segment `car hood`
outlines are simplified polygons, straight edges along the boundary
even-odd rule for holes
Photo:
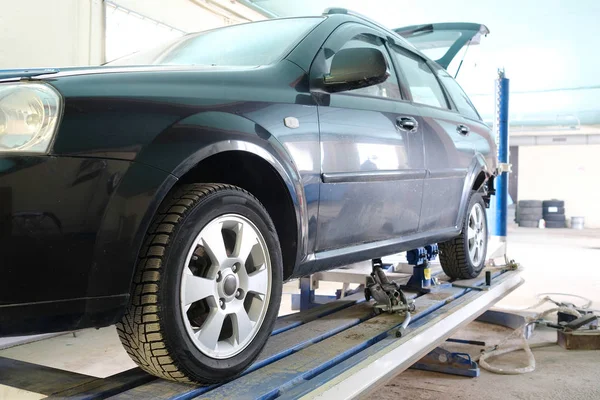
[[[12,69],[0,70],[0,81],[37,78],[36,79],[54,78],[79,75],[104,74],[130,72],[148,72],[171,71],[241,71],[259,68],[258,66],[211,66],[167,65],[151,65],[147,66],[102,66],[80,67],[52,68]]]
[[[465,45],[476,45],[480,43],[482,37],[488,34],[489,30],[485,25],[476,23],[437,23],[431,24],[416,25],[393,29],[394,31],[403,37],[418,49],[435,61],[446,70],[451,62]]]

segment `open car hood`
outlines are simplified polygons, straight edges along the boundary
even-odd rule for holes
[[[476,45],[480,43],[482,36],[486,36],[490,31],[484,24],[470,23],[436,23],[434,24],[428,24],[408,26],[394,29],[394,31],[406,39],[413,45],[444,68],[447,69],[453,59],[465,45]]]

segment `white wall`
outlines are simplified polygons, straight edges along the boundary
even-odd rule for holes
[[[149,49],[171,41],[187,33],[207,30],[227,25],[242,23],[250,21],[264,19],[264,16],[234,1],[227,0],[165,0],[109,0],[106,4],[106,61],[110,61],[135,52]]]
[[[556,198],[565,201],[565,212],[569,221],[571,216],[585,216],[585,227],[600,228],[600,182],[598,175],[600,168],[600,145],[573,145],[565,146],[555,145],[553,146],[519,146],[519,164],[518,195],[520,200],[534,199],[541,200]]]
[[[88,65],[102,63],[104,50],[104,6],[101,0],[54,0],[50,1],[32,0],[0,0],[0,68],[19,68]]]
[[[105,61],[105,6],[102,0],[0,0],[0,69],[19,68],[97,65]],[[201,31],[226,25],[263,19],[264,16],[234,1],[228,0],[114,0],[110,2],[132,11],[132,18],[138,18],[137,14],[185,32]],[[135,42],[135,46],[126,47],[132,51],[158,44],[154,37],[146,37],[146,42],[120,33],[119,40]]]
[[[131,0],[112,0],[112,3],[131,10],[142,15],[186,32],[192,32],[210,29],[226,25],[257,20],[265,19],[264,16],[235,2],[228,1],[209,0]],[[232,11],[225,11],[214,4],[220,4]]]

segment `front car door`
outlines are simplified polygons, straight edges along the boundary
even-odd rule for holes
[[[413,105],[407,102],[400,90],[394,67],[387,50],[385,38],[375,30],[357,23],[346,23],[337,29],[328,39],[319,52],[311,69],[311,82],[317,82],[312,93],[320,99],[318,109],[320,129],[322,183],[321,184],[316,248],[317,258],[322,251],[396,238],[416,233],[418,229],[425,172],[423,149],[421,121]],[[370,47],[378,49],[386,56],[390,75],[386,82],[370,87],[338,93],[328,93],[319,89],[318,84],[328,72],[333,56],[340,50],[351,46]],[[414,122],[414,129],[403,125],[405,121]],[[342,251],[353,252],[348,249]]]

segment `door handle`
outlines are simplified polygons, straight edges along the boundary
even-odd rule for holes
[[[461,124],[460,123],[457,127],[457,132],[462,135],[468,135],[470,131],[469,127],[465,125]]]
[[[397,126],[401,129],[410,132],[415,132],[418,128],[418,123],[415,118],[406,116],[401,116],[396,119]]]

